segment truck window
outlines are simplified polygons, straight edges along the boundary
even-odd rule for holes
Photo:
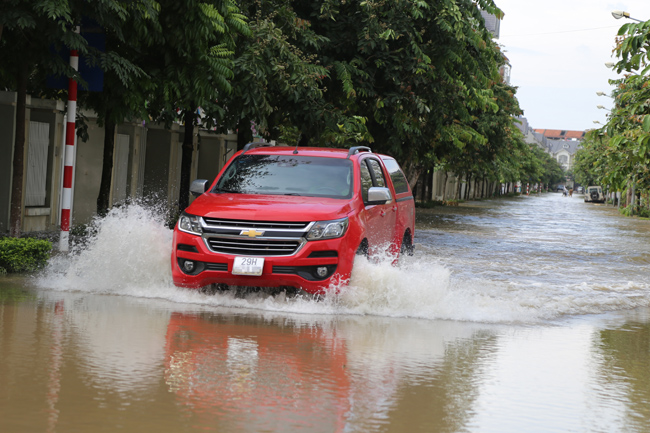
[[[362,195],[364,203],[367,203],[368,199],[368,192],[369,188],[373,186],[372,182],[372,178],[369,170],[364,160],[360,164],[361,179]]]
[[[374,159],[369,158],[365,160],[369,163],[369,165],[376,183],[375,186],[380,187],[386,187],[385,177],[382,169],[378,161]]]
[[[408,182],[398,163],[393,159],[384,159],[383,161],[388,171],[394,186],[396,194],[405,193],[409,191]]]
[[[311,157],[296,155],[245,155],[240,156],[233,161],[219,180],[212,192],[278,195],[293,195],[338,198],[352,198],[353,177],[352,172],[352,162],[348,160],[335,158]]]

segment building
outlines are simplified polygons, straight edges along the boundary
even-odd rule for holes
[[[175,124],[169,129],[139,120],[125,122],[116,128],[110,203],[114,206],[129,200],[142,199],[171,207],[178,202],[180,181],[181,151],[185,130],[182,125]],[[60,228],[65,136],[65,103],[58,101],[27,97],[22,214],[22,232],[54,231]],[[98,125],[95,112],[84,112],[87,122],[89,139],[85,142],[78,140],[75,145],[75,168],[73,174],[72,225],[90,223],[96,213],[96,205],[101,181],[104,141],[104,128]],[[16,92],[0,92],[0,152],[6,157],[0,158],[0,236],[9,232],[15,127]],[[236,151],[237,134],[224,135],[195,127],[193,132],[194,148],[191,178],[214,179],[229,157]]]
[[[524,140],[528,143],[537,145],[551,155],[562,166],[565,171],[569,171],[573,168],[576,153],[581,147],[581,143],[585,135],[586,131],[555,130],[556,129],[533,129],[528,123],[527,119],[523,117],[518,117],[517,125],[524,136]]]
[[[481,10],[480,13],[483,18],[485,23],[485,28],[493,34],[494,38],[499,39],[500,35],[500,24],[501,20],[496,17],[495,15],[491,14],[484,10]]]
[[[548,152],[555,158],[565,171],[568,171],[572,169],[574,164],[577,151],[581,146],[581,142],[577,140],[549,140],[550,148],[549,146]]]
[[[578,140],[580,141],[584,138],[586,131],[567,130],[545,129],[535,129],[535,132],[542,134],[545,137],[551,140]]]

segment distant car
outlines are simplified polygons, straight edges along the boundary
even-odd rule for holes
[[[603,192],[601,186],[589,186],[586,190],[584,197],[584,202],[605,203],[605,197]]]
[[[577,187],[576,192],[577,193],[581,194],[584,193],[584,188],[582,186],[578,186],[580,187]]]
[[[558,185],[556,189],[556,191],[560,192],[565,190],[565,186],[563,185]]]

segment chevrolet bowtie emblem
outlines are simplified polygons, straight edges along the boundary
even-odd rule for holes
[[[264,233],[264,231],[257,231],[254,229],[250,229],[248,230],[244,230],[240,232],[240,235],[243,236],[247,236],[251,238],[254,238],[258,236],[262,236]]]

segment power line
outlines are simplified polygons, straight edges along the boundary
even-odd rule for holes
[[[499,35],[499,39],[506,37],[520,37],[531,36],[550,35],[555,34],[572,33],[589,31],[605,29],[620,28],[619,26],[605,26],[607,27],[602,27],[585,29],[571,30],[552,32],[541,33],[531,34],[507,35]]]

